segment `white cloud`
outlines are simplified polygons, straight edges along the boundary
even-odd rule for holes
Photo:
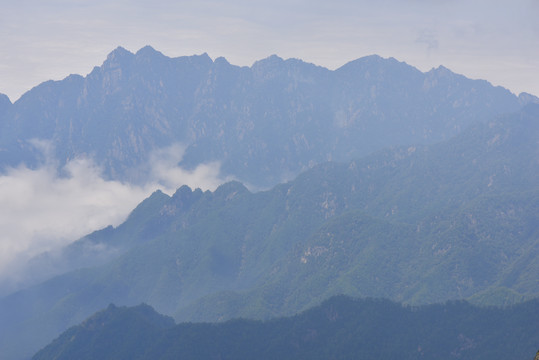
[[[181,161],[185,151],[185,147],[179,144],[174,144],[165,148],[153,151],[149,158],[151,183],[158,184],[153,186],[158,186],[166,192],[171,193],[178,187],[178,184],[184,184],[194,188],[198,187],[202,189],[214,189],[226,180],[231,180],[231,178],[224,179],[220,177],[220,162],[212,162],[198,165],[194,171],[187,171],[177,165]]]
[[[107,226],[120,224],[134,207],[158,188],[170,194],[178,187],[185,184],[197,188],[213,190],[224,181],[219,177],[219,163],[204,164],[191,171],[183,170],[177,165],[183,154],[183,147],[177,144],[153,153],[149,163],[151,181],[143,186],[103,179],[100,168],[89,158],[78,158],[71,161],[59,170],[56,162],[47,155],[51,153],[49,144],[45,142],[33,142],[44,152],[47,162],[37,169],[31,169],[23,165],[8,169],[0,178],[0,279],[16,277],[22,263],[36,254],[63,246],[93,231]]]

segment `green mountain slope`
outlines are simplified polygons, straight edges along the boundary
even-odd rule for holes
[[[120,359],[135,359],[144,354],[146,349],[151,347],[153,343],[159,342],[166,330],[172,328],[175,324],[172,318],[166,317],[155,312],[151,307],[144,305],[130,308],[122,307],[117,307],[111,304],[104,310],[94,315],[75,328],[69,330],[56,340],[56,344],[63,342],[63,344],[56,346],[54,351],[62,354],[49,355],[45,353],[36,357],[76,359],[95,359],[99,358]]]
[[[171,197],[157,192],[137,208],[124,224],[99,236],[81,239],[118,250],[118,255],[101,265],[64,274],[41,284],[0,299],[0,338],[4,355],[43,346],[56,334],[109,304],[132,305],[145,302],[179,320],[222,320],[240,316],[263,318],[294,313],[319,303],[331,295],[377,296],[414,304],[469,298],[483,304],[513,303],[539,295],[537,272],[539,257],[539,190],[537,181],[539,172],[539,107],[530,106],[520,113],[473,127],[453,139],[433,146],[396,148],[348,163],[326,163],[307,171],[293,181],[263,192],[251,193],[239,182],[225,184],[212,193],[182,187]]]
[[[478,308],[464,302],[452,302],[441,305],[432,305],[417,307],[407,307],[385,300],[355,300],[342,296],[329,299],[319,306],[292,317],[275,319],[264,322],[244,320],[234,320],[219,324],[201,324],[187,323],[176,325],[158,326],[140,315],[140,308],[117,308],[112,306],[65,332],[57,339],[34,356],[33,360],[94,359],[289,359],[487,359],[531,359],[537,348],[539,337],[539,330],[537,326],[539,302],[533,301],[506,308]]]

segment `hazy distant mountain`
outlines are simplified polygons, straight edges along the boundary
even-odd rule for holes
[[[220,324],[180,324],[175,326],[146,306],[119,308],[112,305],[88,319],[80,325],[70,329],[34,356],[33,360],[110,359],[323,359],[467,359],[480,360],[531,359],[537,348],[539,303],[534,301],[503,309],[474,307],[464,302],[455,302],[411,308],[384,300],[355,300],[341,296],[330,299],[319,306],[294,317],[276,319],[266,322],[235,320]]]
[[[61,81],[46,82],[29,91],[13,104],[0,98],[0,166],[15,165],[22,161],[34,166],[43,158],[28,141],[35,139],[50,140],[60,165],[79,155],[93,156],[111,178],[135,181],[145,178],[144,167],[152,150],[178,142],[188,147],[182,165],[190,168],[200,163],[217,160],[222,162],[222,171],[252,185],[266,187],[291,178],[314,164],[329,160],[346,161],[389,146],[437,142],[451,137],[466,127],[497,115],[517,111],[523,104],[535,101],[533,96],[516,97],[507,90],[480,80],[471,80],[442,67],[424,73],[398,60],[370,56],[353,61],[334,71],[293,59],[285,60],[274,56],[258,61],[251,67],[240,67],[229,64],[223,57],[213,61],[206,55],[169,58],[147,46],[133,54],[120,47],[113,51],[103,64],[85,77],[72,75]]]
[[[324,163],[306,172],[293,181],[263,192],[251,193],[239,182],[225,184],[212,193],[181,187],[171,198],[158,191],[138,206],[124,224],[88,236],[65,251],[71,257],[85,259],[85,244],[118,253],[94,268],[80,269],[54,278],[39,285],[0,299],[0,344],[3,354],[20,354],[44,345],[60,332],[109,304],[132,305],[145,302],[180,320],[220,320],[238,316],[262,318],[293,313],[310,307],[335,294],[384,297],[417,304],[465,298],[484,304],[507,304],[538,296],[537,274],[539,270],[539,187],[539,106],[528,105],[522,112],[472,127],[449,141],[430,146],[402,147],[383,151],[348,163]]]

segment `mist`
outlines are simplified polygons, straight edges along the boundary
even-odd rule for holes
[[[182,185],[186,185],[204,190],[212,190],[227,180],[220,177],[220,164],[216,162],[200,165],[190,172],[177,166],[184,153],[185,146],[177,144],[154,151],[145,167],[148,180],[144,185],[138,185],[105,179],[101,168],[90,158],[77,158],[60,167],[55,159],[51,158],[50,144],[37,140],[33,144],[44,153],[46,161],[35,170],[23,165],[7,169],[0,177],[0,240],[0,283],[17,282],[24,271],[25,263],[34,256],[46,251],[53,251],[70,243],[91,232],[105,227],[109,225],[116,226],[122,223],[134,207],[158,188],[169,195]]]

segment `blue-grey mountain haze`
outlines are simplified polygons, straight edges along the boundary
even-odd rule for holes
[[[330,159],[341,161],[389,146],[427,143],[447,139],[472,124],[492,120],[502,113],[518,111],[521,106],[539,100],[530,96],[516,97],[504,88],[493,87],[485,81],[472,81],[441,67],[425,74],[399,61],[374,56],[358,59],[335,71],[294,60],[286,61],[276,56],[260,60],[251,68],[233,66],[221,58],[214,62],[207,56],[170,59],[148,46],[134,54],[118,47],[88,77],[72,76],[63,81],[44,83],[14,104],[0,103],[3,169],[1,184],[5,186],[1,201],[5,219],[2,255],[3,276],[15,277],[14,261],[66,242],[110,223],[118,224],[129,210],[146,194],[158,187],[169,191],[186,183],[193,187],[213,188],[225,180],[220,173],[261,181],[268,186],[282,179],[284,169],[293,175],[313,164]],[[126,183],[126,170],[138,172],[139,167],[151,175],[137,185]],[[183,156],[185,165],[195,170],[186,171],[176,166]],[[494,145],[500,137],[499,133],[487,142]],[[498,182],[492,174],[486,187]],[[423,40],[436,44],[427,32]],[[229,186],[233,190],[242,186],[237,183]],[[40,151],[30,151],[29,143]],[[29,159],[29,166],[18,163]],[[530,136],[532,126],[528,126],[526,134]],[[185,149],[176,141],[185,141]],[[75,227],[80,233],[68,233]],[[416,151],[412,145],[406,152]],[[535,151],[534,143],[528,147]]]
[[[0,91],[14,102],[28,90],[49,79],[60,80],[72,73],[86,75],[119,45],[133,52],[149,44],[171,57],[207,53],[214,59],[223,55],[231,64],[248,65],[273,53],[285,58],[299,58],[334,70],[351,60],[370,54],[393,57],[426,71],[441,64],[470,78],[481,78],[505,87],[515,93],[526,92],[539,95],[539,0],[495,1],[464,1],[384,0],[376,2],[341,0],[332,2],[296,0],[255,1],[232,0],[228,2],[206,1],[106,1],[54,0],[50,1],[24,0],[3,4],[0,15]],[[47,160],[39,168],[29,168],[24,165],[7,169],[0,178],[0,282],[18,281],[20,263],[37,253],[66,244],[93,230],[121,223],[133,207],[158,187],[169,193],[182,184],[211,190],[226,180],[219,173],[220,163],[207,163],[189,171],[176,166],[183,151],[182,144],[154,151],[147,166],[152,170],[152,179],[144,184],[135,185],[103,177],[101,168],[90,158],[75,158],[59,169],[57,160],[50,153],[51,143],[34,142]]]

